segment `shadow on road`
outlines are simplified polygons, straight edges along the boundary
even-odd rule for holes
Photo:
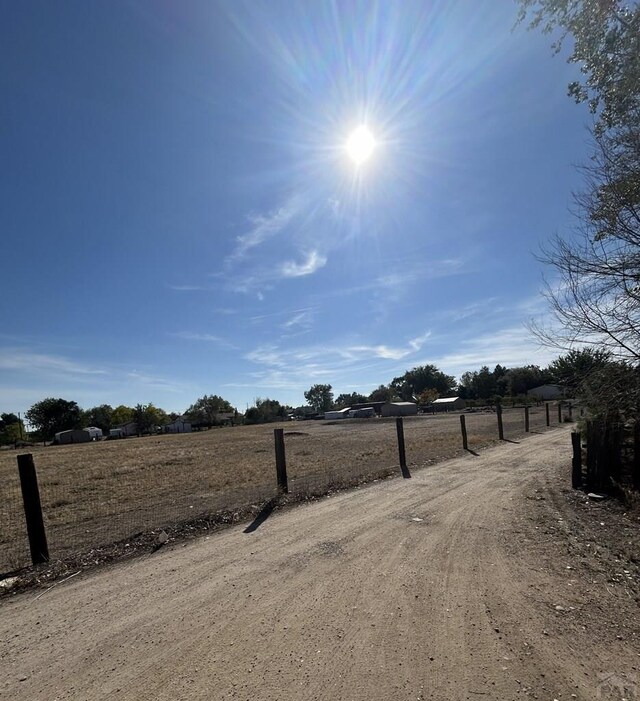
[[[275,497],[265,503],[254,519],[251,524],[244,529],[243,533],[251,533],[258,529],[268,518],[276,507],[279,500]]]

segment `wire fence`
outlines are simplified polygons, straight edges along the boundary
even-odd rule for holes
[[[44,523],[51,558],[56,560],[121,542],[139,535],[195,522],[247,517],[277,495],[274,455],[274,424],[234,427],[191,434],[170,435],[31,449],[37,470]],[[283,424],[290,499],[302,499],[400,473],[395,419],[376,418],[333,421],[308,421]],[[13,571],[31,564],[15,451],[0,452],[0,573]],[[411,416],[403,419],[407,464],[413,470],[463,454],[459,413]],[[499,441],[496,412],[465,412],[469,449],[474,452]],[[503,410],[504,438],[513,439],[526,434],[523,408]],[[529,408],[529,431],[547,431],[545,405]],[[558,426],[555,404],[550,415],[551,427]]]

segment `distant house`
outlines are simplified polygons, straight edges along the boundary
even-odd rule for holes
[[[123,437],[134,436],[138,435],[138,429],[136,421],[130,421],[119,425],[110,430],[110,437]]]
[[[85,443],[91,440],[89,433],[87,431],[80,429],[73,429],[56,433],[54,439],[54,444],[64,445],[66,444]]]
[[[381,409],[381,415],[384,417],[417,415],[418,407],[416,403],[412,402],[389,402],[384,404]]]
[[[101,440],[103,437],[103,432],[101,428],[91,426],[84,429],[82,429],[89,434],[90,440],[94,441],[97,440]]]
[[[375,402],[356,403],[351,405],[350,409],[352,410],[367,409],[372,408],[377,415],[381,414],[382,407],[387,403],[383,401]]]
[[[529,396],[541,400],[548,400],[561,399],[566,396],[566,388],[560,385],[554,384],[546,384],[531,389],[527,391],[527,396]]]
[[[459,397],[450,397],[448,398],[440,398],[433,401],[428,407],[429,410],[434,411],[452,411],[464,409],[466,405],[465,400]]]
[[[170,423],[165,425],[163,428],[163,432],[168,434],[183,433],[188,433],[192,432],[192,427],[191,423],[188,418],[184,416],[180,416]]]
[[[338,410],[328,411],[324,413],[324,419],[326,420],[347,419],[349,414],[350,409],[345,407],[344,409]]]
[[[364,407],[356,409],[352,408],[348,410],[348,418],[374,418],[376,415],[375,411],[373,407]]]

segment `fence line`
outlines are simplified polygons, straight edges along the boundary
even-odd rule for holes
[[[320,495],[332,490],[400,473],[410,478],[410,468],[423,467],[460,454],[460,431],[463,431],[463,448],[482,448],[507,435],[515,437],[523,433],[523,409],[498,409],[498,427],[492,411],[417,417],[316,423],[298,422],[277,429],[270,440],[268,426],[220,429],[200,434],[186,434],[34,449],[41,499],[41,510],[51,556],[58,559],[112,544],[134,536],[178,524],[213,519],[222,511],[241,514],[287,491],[295,498]],[[0,521],[0,574],[29,564],[24,512],[13,454],[3,450],[0,454],[0,496],[4,500]],[[533,407],[528,411],[532,429],[544,427],[544,407]],[[273,461],[274,439],[276,448],[276,472]]]

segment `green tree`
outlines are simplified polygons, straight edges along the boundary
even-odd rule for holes
[[[315,384],[308,390],[304,392],[304,397],[312,408],[318,413],[329,411],[333,406],[333,399],[332,386],[329,384]]]
[[[112,421],[114,412],[113,408],[109,404],[104,404],[88,409],[83,412],[83,422],[85,426],[94,426],[100,428],[104,434],[108,434],[113,425]]]
[[[36,430],[43,440],[51,440],[57,432],[81,427],[82,412],[76,401],[69,401],[59,398],[46,398],[32,406],[25,414],[25,418]]]
[[[367,400],[374,402],[387,402],[391,401],[392,395],[393,393],[390,387],[386,385],[379,385],[379,387],[372,391],[369,396]]]
[[[204,426],[213,426],[220,423],[220,414],[234,412],[234,408],[228,401],[217,395],[205,395],[194,402],[186,411],[185,414],[193,424]]]
[[[335,401],[335,405],[337,409],[348,408],[354,404],[365,403],[368,399],[363,395],[356,392],[351,393],[343,393],[339,395]]]
[[[111,423],[112,427],[118,426],[129,422],[133,420],[134,416],[134,409],[130,407],[123,405],[118,405],[113,411],[111,418]]]
[[[552,362],[548,369],[552,381],[572,389],[576,389],[591,376],[609,365],[611,361],[611,354],[607,351],[602,349],[585,348],[572,350]]]
[[[140,435],[155,433],[157,427],[168,423],[168,416],[164,410],[160,409],[150,403],[146,405],[137,404],[133,411],[133,419],[136,423],[137,431]]]
[[[399,396],[402,400],[411,401],[427,389],[432,389],[438,392],[439,396],[445,396],[455,391],[456,385],[455,377],[447,375],[438,369],[435,365],[429,364],[430,365],[419,366],[407,371],[403,375],[392,380],[390,387],[395,394]]]
[[[25,435],[24,426],[18,416],[12,413],[2,413],[0,416],[0,445],[12,445],[24,439]]]
[[[528,21],[531,28],[541,28],[546,35],[558,31],[559,37],[553,45],[554,51],[559,52],[566,38],[570,37],[571,49],[568,61],[579,64],[584,80],[569,84],[569,94],[579,102],[587,101],[592,112],[598,115],[597,132],[626,126],[637,119],[640,109],[640,3],[621,0],[520,0],[519,21]]]
[[[266,423],[286,420],[288,413],[288,408],[282,405],[276,400],[256,398],[254,406],[249,408],[245,414],[245,423],[252,424]]]

